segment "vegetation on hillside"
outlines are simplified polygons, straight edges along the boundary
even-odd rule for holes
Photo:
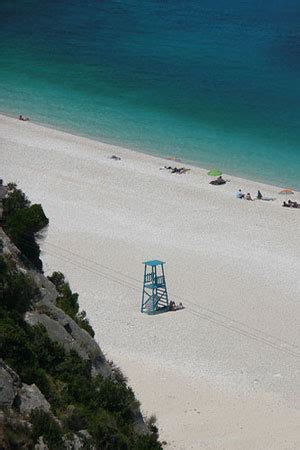
[[[36,413],[32,415],[33,429],[27,433],[33,444],[38,434],[42,433],[47,441],[50,449],[65,448],[52,443],[61,441],[63,435],[85,429],[90,433],[91,437],[87,447],[94,445],[99,449],[162,449],[155,434],[140,436],[135,432],[133,410],[137,403],[131,388],[126,385],[125,381],[114,380],[100,376],[93,378],[91,374],[91,363],[81,359],[75,351],[66,352],[63,347],[49,338],[44,327],[40,325],[31,327],[23,319],[24,313],[30,309],[32,300],[39,295],[39,291],[28,276],[21,273],[1,256],[0,261],[0,356],[11,368],[17,372],[23,382],[30,384],[35,383],[39,388],[51,405],[53,413],[61,421],[61,427],[46,413]]]
[[[18,247],[22,254],[26,256],[37,269],[42,270],[42,263],[39,257],[40,255],[40,248],[36,241],[36,234],[48,225],[49,221],[45,215],[42,206],[38,204],[32,205],[24,193],[13,183],[9,183],[7,187],[7,195],[3,201],[3,214],[4,228],[7,233],[16,246]]]
[[[55,272],[47,278],[55,285],[59,295],[57,299],[57,306],[63,310],[67,314],[82,328],[86,330],[93,338],[95,334],[94,331],[86,317],[86,311],[79,311],[78,294],[71,291],[69,284],[65,279],[65,276],[60,272]]]
[[[106,378],[99,375],[92,377],[92,366],[90,360],[84,360],[74,351],[67,352],[60,344],[50,339],[43,325],[30,326],[24,319],[25,313],[33,308],[33,300],[39,300],[40,292],[32,278],[24,272],[19,270],[14,261],[2,255],[2,243],[0,239],[0,358],[17,373],[23,383],[36,384],[51,406],[51,413],[39,410],[33,411],[29,419],[31,426],[12,427],[8,413],[4,417],[4,435],[0,434],[0,447],[9,448],[33,448],[41,435],[50,449],[56,450],[66,448],[66,437],[86,430],[82,436],[87,450],[91,448],[113,450],[161,450],[156,427],[152,419],[149,423],[150,434],[144,435],[137,434],[135,427],[135,412],[138,404],[132,391],[119,369],[113,366],[114,377]],[[14,242],[30,261],[40,268],[39,249],[35,241],[35,234],[49,222],[40,205],[31,205],[28,199],[14,184],[10,184],[8,196],[4,201],[5,219],[5,229]],[[72,292],[63,274],[56,272],[49,278],[55,285],[58,292],[57,305],[93,336],[93,332],[84,312],[79,313],[78,294]],[[18,405],[13,405],[14,411],[18,414]]]

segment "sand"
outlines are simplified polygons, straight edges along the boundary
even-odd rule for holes
[[[299,339],[300,263],[300,210],[280,207],[283,199],[277,192],[282,188],[224,175],[230,182],[223,186],[211,186],[205,170],[193,167],[186,175],[175,175],[160,167],[180,164],[24,122],[0,116],[0,131],[1,177],[5,182],[14,181],[27,193],[32,202],[41,203],[50,221],[46,239],[41,242],[45,273],[61,270],[68,279],[73,290],[79,292],[81,308],[85,309],[96,332],[97,340],[109,359],[121,366],[141,403],[144,414],[157,414],[161,439],[167,441],[166,449],[300,449],[299,376],[300,344]],[[165,270],[170,298],[185,305],[185,310],[154,316],[140,313],[143,268],[142,261],[155,258],[166,261]],[[275,197],[275,201],[247,201],[235,199],[237,188],[255,195],[258,188],[266,197]],[[122,157],[120,161],[109,159],[112,154]],[[300,193],[295,193],[292,199],[300,201]]]

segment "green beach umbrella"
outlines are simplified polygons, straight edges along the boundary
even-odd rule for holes
[[[219,170],[217,169],[213,169],[209,171],[208,174],[210,176],[221,176],[222,174],[223,173]]]

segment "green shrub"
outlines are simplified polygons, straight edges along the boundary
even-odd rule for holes
[[[19,189],[17,189],[17,185],[14,183],[8,183],[7,188],[7,196],[3,200],[3,219],[5,220],[13,215],[19,210],[30,207],[30,202],[24,193]]]
[[[91,421],[88,429],[92,436],[97,449],[118,450],[130,450],[130,441],[121,431],[117,424],[116,418],[109,412],[104,410],[100,410],[94,417]]]
[[[147,434],[149,435],[138,436],[135,441],[135,442],[132,447],[132,450],[162,450],[162,445],[157,440],[157,436],[152,434]]]
[[[84,311],[79,312],[78,295],[77,293],[73,293],[70,288],[69,283],[65,280],[65,276],[60,272],[55,272],[47,278],[55,285],[59,295],[57,299],[57,306],[63,310],[67,314],[82,328],[86,330],[93,338],[95,334],[94,331],[86,317],[86,312]]]
[[[0,356],[23,378],[25,382],[30,384],[34,382],[30,375],[30,371],[35,368],[37,363],[35,354],[33,352],[28,337],[24,331],[19,327],[8,317],[5,319],[0,319]]]
[[[65,448],[63,437],[63,433],[61,429],[57,423],[50,414],[45,412],[41,410],[33,410],[30,416],[30,421],[32,424],[32,437],[35,443],[37,442],[39,437],[43,435],[43,439],[47,444],[50,450],[60,450]]]
[[[42,269],[42,263],[39,258],[40,252],[39,246],[35,239],[35,234],[44,228],[49,222],[48,218],[45,215],[41,205],[30,205],[30,202],[22,191],[18,189],[16,185],[11,182],[8,186],[8,192],[7,196],[3,201],[3,218],[6,231],[14,243],[27,258],[40,270]]]
[[[116,382],[109,378],[105,378],[97,377],[95,381],[94,380],[96,394],[93,400],[95,402],[95,406],[100,406],[104,409],[113,413],[117,413],[121,415],[124,419],[131,420],[132,418],[131,406],[135,400],[132,390],[128,387],[122,384]]]
[[[63,417],[63,423],[65,428],[70,431],[75,432],[87,428],[89,424],[89,422],[85,408],[81,406],[75,406],[68,409]]]
[[[86,316],[86,312],[83,310],[76,315],[75,320],[78,325],[83,329],[86,330],[93,338],[95,335],[95,333]]]
[[[19,272],[6,271],[6,275],[4,280],[4,272],[6,269],[6,265],[3,266],[2,276],[0,279],[0,288],[2,292],[2,296],[0,298],[0,303],[2,307],[9,311],[13,311],[22,314],[29,310],[31,302],[38,294],[38,290],[29,277]]]
[[[24,313],[32,308],[32,299],[37,297],[39,290],[29,277],[18,271],[14,261],[9,262],[0,255],[0,356],[20,377],[22,382],[29,384],[35,383],[51,404],[51,408],[63,425],[62,429],[51,415],[41,411],[34,411],[31,416],[32,430],[26,437],[26,430],[7,428],[7,442],[14,448],[19,448],[24,437],[28,448],[32,448],[41,435],[50,449],[64,449],[63,434],[86,429],[91,433],[91,440],[96,449],[121,450],[157,450],[162,448],[157,441],[157,429],[153,420],[149,422],[152,434],[140,437],[134,430],[134,411],[137,403],[133,393],[126,383],[126,379],[119,369],[111,363],[114,376],[111,380],[98,375],[95,379],[91,374],[91,361],[84,360],[74,351],[66,352],[62,346],[49,338],[45,327],[38,325],[31,327],[24,320]],[[34,262],[38,263],[39,249],[35,241],[35,234],[47,221],[39,204],[31,206],[24,194],[13,185],[10,187],[9,200],[6,204],[6,225],[21,249],[25,249]],[[50,279],[56,286],[58,293],[57,303],[83,328],[93,336],[94,334],[84,311],[79,312],[78,294],[72,292],[62,273],[55,272]],[[84,448],[90,448],[89,441]]]

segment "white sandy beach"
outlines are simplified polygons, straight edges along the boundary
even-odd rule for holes
[[[46,128],[31,123],[0,116],[0,178],[17,183],[33,202],[42,204],[50,222],[46,239],[42,244],[45,273],[61,270],[68,279],[73,290],[79,292],[81,308],[86,310],[100,345],[109,358],[122,368],[141,403],[144,414],[157,414],[161,440],[167,441],[166,449],[300,449],[299,412],[300,377],[299,305],[300,295],[300,209],[281,208],[283,199],[277,192],[282,188],[224,175],[230,182],[222,186],[211,186],[205,170],[193,167],[188,174],[178,175],[159,168],[165,165],[183,165]],[[140,313],[143,267],[142,262],[154,258],[166,261],[165,271],[170,299],[183,302],[186,308],[182,311],[150,316]],[[258,188],[266,197],[276,197],[275,201],[247,201],[235,199],[235,193],[238,188],[255,196]],[[120,156],[121,162],[110,159],[112,154]],[[299,191],[291,199],[300,201]]]

